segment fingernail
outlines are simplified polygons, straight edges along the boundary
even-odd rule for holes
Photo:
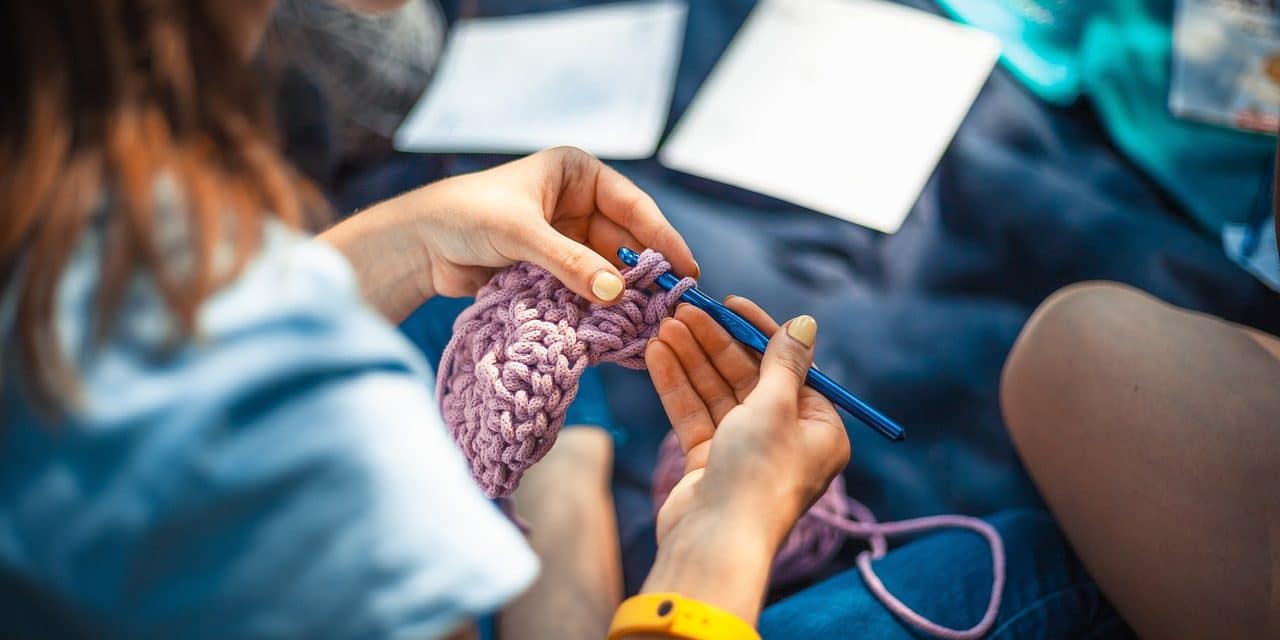
[[[739,297],[733,294],[729,294],[723,299],[723,303],[727,304]]]
[[[817,324],[815,319],[808,315],[802,315],[791,320],[788,324],[787,332],[789,336],[803,344],[806,347],[812,347],[816,338],[817,328]]]
[[[611,301],[615,299],[622,293],[624,286],[622,279],[618,276],[607,270],[600,270],[593,278],[591,286],[593,294],[599,298],[606,301]]]
[[[701,270],[700,265],[695,259],[695,268],[693,276],[696,279],[701,276]]]

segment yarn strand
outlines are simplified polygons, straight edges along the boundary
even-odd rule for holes
[[[860,553],[856,560],[859,571],[874,596],[898,617],[920,630],[937,637],[949,640],[971,640],[984,636],[995,622],[1002,598],[1006,575],[1006,558],[1002,539],[998,531],[987,522],[970,516],[952,515],[929,516],[894,522],[878,523],[868,508],[851,498],[847,498],[854,520],[837,517],[822,511],[811,512],[813,517],[851,536],[868,540],[871,549]],[[942,626],[923,617],[892,594],[884,585],[872,567],[872,562],[881,558],[887,553],[887,537],[942,528],[961,528],[975,532],[985,539],[991,550],[993,577],[991,593],[987,607],[981,619],[969,629],[960,630]]]

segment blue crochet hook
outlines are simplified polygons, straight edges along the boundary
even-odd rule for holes
[[[906,438],[902,427],[817,369],[810,367],[805,384],[820,393],[834,404],[891,440],[900,441]],[[762,355],[770,339],[749,322],[719,302],[708,296],[695,286],[687,290],[680,299],[704,311],[720,324],[736,339]],[[636,266],[640,255],[625,246],[617,249],[620,260],[629,266]],[[674,274],[667,272],[659,276],[656,281],[658,285],[669,291],[680,281]]]

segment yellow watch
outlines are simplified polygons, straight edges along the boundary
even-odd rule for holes
[[[609,630],[608,640],[621,640],[629,636],[655,633],[685,640],[761,640],[757,631],[739,617],[712,605],[674,593],[648,593],[634,596],[626,600],[618,607]]]

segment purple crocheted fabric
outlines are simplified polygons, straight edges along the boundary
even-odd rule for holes
[[[579,380],[586,367],[608,361],[633,369],[644,369],[644,349],[663,319],[671,314],[681,294],[696,283],[688,277],[670,292],[655,288],[655,278],[671,269],[660,253],[646,250],[635,267],[622,271],[627,286],[619,302],[607,307],[594,304],[572,292],[547,271],[530,263],[519,263],[497,274],[478,293],[474,304],[456,318],[453,337],[443,353],[438,371],[437,394],[447,427],[469,461],[474,479],[490,497],[507,497],[513,492],[524,472],[548,452],[564,422],[566,412],[577,393]]]

